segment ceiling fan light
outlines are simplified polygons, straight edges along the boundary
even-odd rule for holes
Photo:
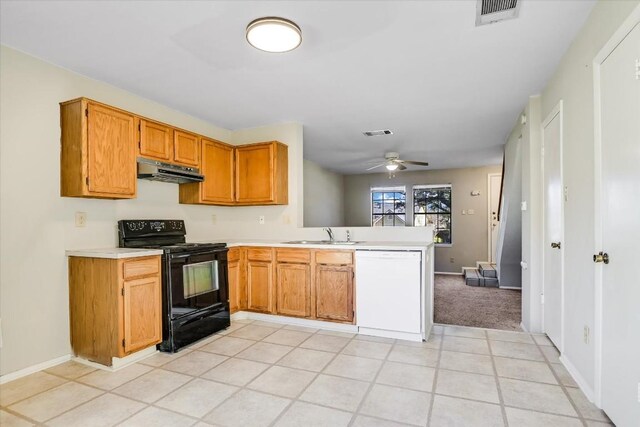
[[[386,169],[390,171],[394,171],[398,168],[398,164],[392,162],[385,165]]]
[[[284,18],[276,17],[263,17],[255,20],[249,23],[246,29],[246,38],[249,44],[256,48],[267,52],[280,53],[290,51],[296,48],[301,44],[302,38],[301,29],[293,22]]]

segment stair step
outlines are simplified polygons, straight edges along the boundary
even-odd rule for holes
[[[479,266],[478,270],[480,274],[484,277],[495,278],[497,278],[497,272],[494,266],[490,264],[486,263],[480,263]]]
[[[465,269],[464,278],[465,276],[465,282],[467,286],[484,286],[482,279],[482,277],[477,269]]]

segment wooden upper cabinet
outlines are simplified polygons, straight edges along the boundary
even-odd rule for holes
[[[201,172],[205,178],[204,182],[196,183],[181,184],[179,189],[180,199],[180,203],[197,204],[228,205],[234,205],[235,188],[234,175],[234,150],[232,146],[211,139],[201,138]]]
[[[202,138],[202,166],[201,173],[206,177],[202,185],[202,200],[209,202],[217,202],[231,205],[234,201],[234,149],[230,146],[216,141]]]
[[[174,140],[173,146],[174,150],[173,157],[173,162],[195,167],[199,167],[200,163],[200,153],[199,138],[197,135],[179,130],[174,130]]]
[[[61,104],[61,196],[99,198],[133,198],[136,194],[136,142],[135,119],[132,114],[81,98]]]
[[[165,162],[170,162],[172,158],[172,137],[173,129],[165,125],[145,119],[139,119],[139,130],[140,134],[139,147],[139,155],[143,157],[150,158]]]
[[[270,142],[238,146],[236,150],[236,200],[237,204],[249,205],[288,204],[288,150],[287,145],[274,141]]]
[[[315,289],[316,301],[316,317],[320,319],[348,322],[352,322],[354,317],[353,292],[353,270],[352,266],[321,265],[316,265]]]

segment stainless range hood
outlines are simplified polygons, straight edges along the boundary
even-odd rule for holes
[[[204,176],[200,174],[198,168],[189,167],[166,163],[143,158],[137,158],[138,167],[137,178],[142,179],[180,184],[187,183],[204,181]]]

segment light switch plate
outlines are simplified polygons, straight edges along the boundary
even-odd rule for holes
[[[467,214],[469,215],[473,215],[475,214],[475,210],[473,209],[469,209],[468,211],[467,209]]]
[[[522,201],[521,204],[521,211],[526,211],[527,209],[527,203],[526,201]]]

